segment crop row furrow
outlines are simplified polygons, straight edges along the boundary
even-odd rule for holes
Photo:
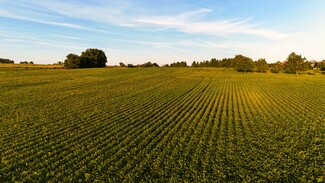
[[[153,138],[149,138],[148,142],[143,143],[143,148],[148,147],[147,145],[150,143],[152,144],[148,150],[148,152],[150,152],[149,150],[154,149],[157,144],[163,144],[158,142],[162,140],[163,139],[167,139],[171,140],[172,136],[171,136],[167,133],[178,131],[177,129],[180,128],[181,123],[177,123],[177,121],[185,116],[189,112],[187,111],[192,109],[191,104],[192,106],[193,101],[189,99],[194,98],[196,98],[197,92],[192,92],[188,97],[189,100],[183,100],[184,102],[183,104],[179,103],[178,105],[182,106],[182,108],[174,108],[171,104],[169,108],[170,109],[170,113],[166,113],[167,115],[163,117],[163,120],[156,119],[152,122],[157,122],[161,123],[162,121],[163,126],[166,126],[162,129],[156,129],[157,135],[153,136]],[[137,157],[137,161],[142,161],[142,157]],[[144,155],[148,154],[145,152],[141,154]],[[128,169],[131,170],[130,166]],[[141,148],[141,144],[139,144],[140,146]],[[137,163],[133,164],[136,165]],[[135,153],[137,152],[136,150]]]

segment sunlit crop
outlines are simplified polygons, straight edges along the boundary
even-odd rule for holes
[[[117,69],[43,70],[4,68],[0,71],[0,182],[79,182],[92,181],[109,182],[147,182],[152,181],[169,182],[223,182],[228,181],[241,182],[245,181],[252,182],[262,181],[269,182],[325,182],[325,148],[325,75],[306,75],[262,74],[254,73],[242,74],[230,70],[199,68],[153,68]]]

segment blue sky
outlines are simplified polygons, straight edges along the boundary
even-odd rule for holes
[[[26,60],[46,64],[64,60],[67,54],[72,53],[79,54],[87,48],[96,48],[104,50],[108,58],[108,65],[116,65],[120,62],[138,64],[149,61],[156,62],[160,65],[184,60],[191,64],[193,60],[200,61],[213,58],[221,59],[227,57],[233,57],[238,53],[255,59],[264,58],[270,63],[285,59],[293,51],[304,56],[309,60],[325,60],[325,0],[162,0],[158,1],[148,0],[30,0],[0,0],[0,57],[12,59],[17,62]]]

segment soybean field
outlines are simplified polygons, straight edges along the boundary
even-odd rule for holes
[[[0,68],[0,182],[246,182],[325,182],[325,75],[268,74],[252,73],[241,74],[230,69],[198,68],[113,68],[66,70],[48,69]]]

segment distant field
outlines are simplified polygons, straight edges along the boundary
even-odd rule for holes
[[[0,182],[88,182],[98,181],[103,182],[185,182],[223,182],[228,181],[241,182],[245,181],[252,182],[262,181],[267,182],[325,182],[325,164],[325,75],[265,74],[252,73],[242,74],[230,70],[201,68],[142,68],[126,69],[114,68],[73,70],[0,68]]]
[[[30,68],[39,69],[63,69],[63,65],[52,65],[36,64],[4,64],[0,63],[0,68],[19,68],[32,69]]]

